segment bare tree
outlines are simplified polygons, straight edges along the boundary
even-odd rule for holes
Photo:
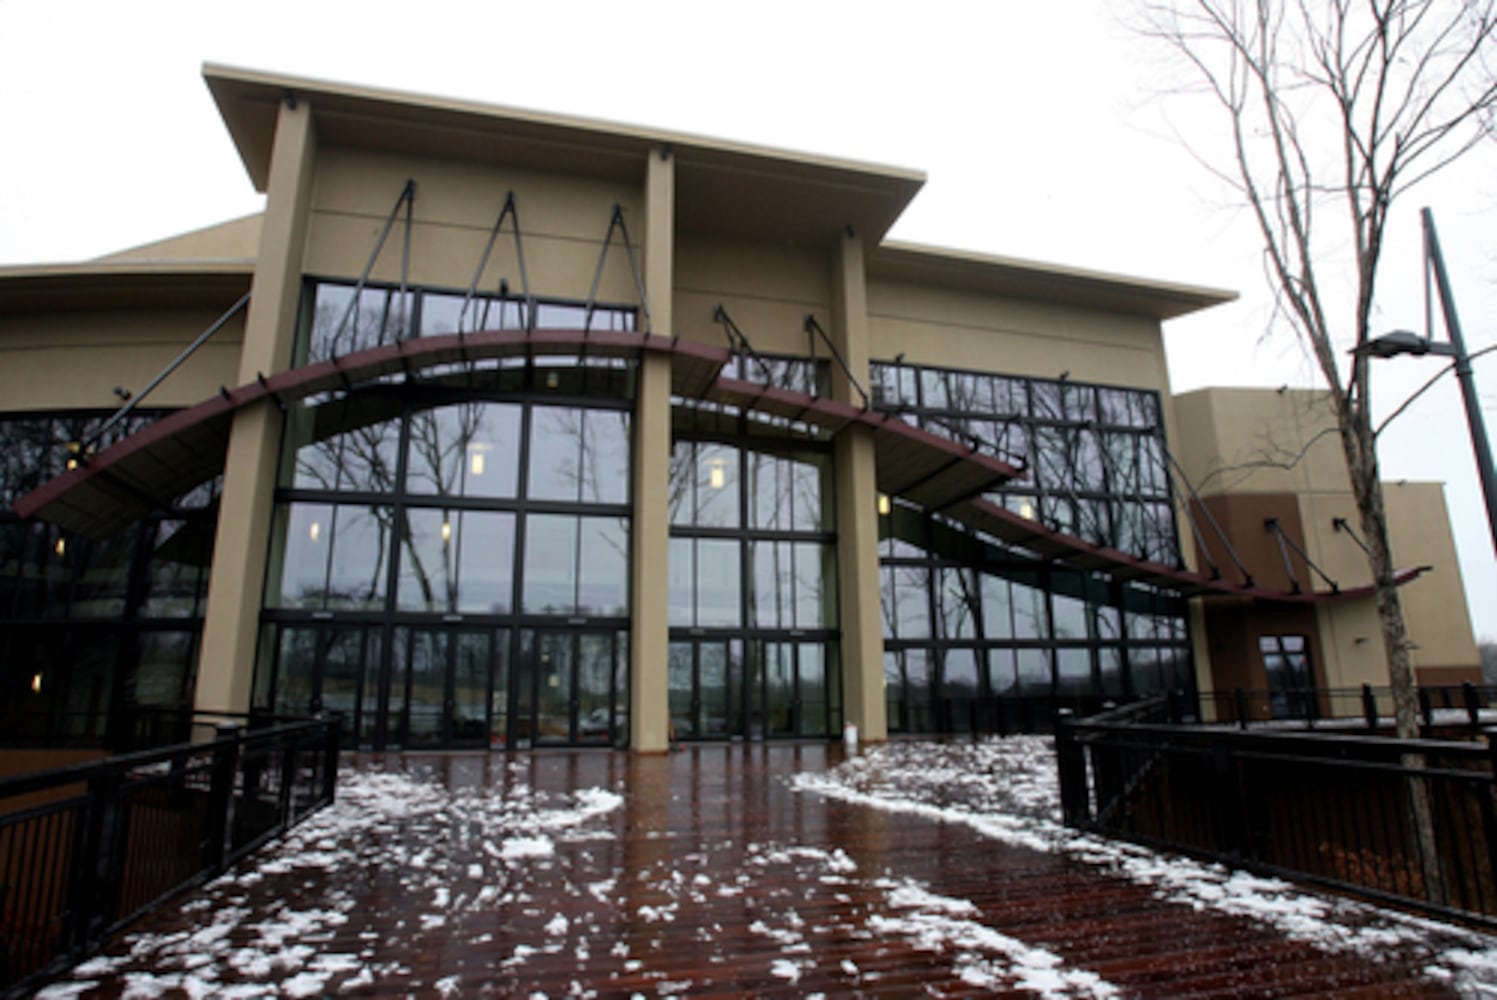
[[[1224,162],[1197,146],[1192,151],[1239,195],[1258,225],[1277,308],[1307,345],[1329,392],[1369,559],[1400,737],[1418,734],[1409,647],[1388,538],[1369,397],[1368,354],[1353,350],[1367,344],[1390,209],[1405,191],[1483,141],[1497,98],[1491,60],[1497,47],[1497,0],[1140,0],[1143,30],[1182,58],[1228,128],[1230,154]]]

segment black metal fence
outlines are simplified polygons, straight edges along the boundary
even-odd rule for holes
[[[1489,925],[1497,923],[1497,814],[1494,810],[1494,728],[1485,741],[1403,740],[1368,735],[1170,724],[1174,706],[1162,697],[1082,721],[1058,720],[1056,742],[1063,812],[1067,825],[1218,860],[1234,866],[1321,884],[1380,901]],[[1429,836],[1420,836],[1420,812],[1429,815]]]
[[[0,997],[18,997],[92,953],[114,932],[182,889],[207,880],[333,800],[342,719],[271,723],[257,718],[249,729],[225,712],[211,728],[211,738],[0,781]],[[207,720],[200,716],[186,724],[201,733]]]
[[[1236,689],[1193,693],[1179,692],[1166,696],[1172,722],[1216,722],[1247,728],[1297,724],[1305,728],[1362,729],[1371,732],[1392,732],[1394,710],[1391,688],[1365,685],[1355,688]],[[1497,686],[1468,684],[1418,687],[1418,712],[1422,735],[1479,733],[1484,725],[1497,724]]]

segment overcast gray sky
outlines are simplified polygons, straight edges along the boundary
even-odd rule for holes
[[[929,182],[891,234],[894,238],[1238,290],[1243,300],[1166,326],[1173,389],[1213,385],[1313,385],[1311,366],[1291,335],[1273,331],[1256,240],[1242,213],[1183,149],[1177,135],[1209,149],[1213,122],[1159,96],[1170,75],[1155,53],[1117,24],[1110,0],[1038,4],[999,0],[846,3],[770,0],[731,6],[700,2],[310,2],[109,2],[101,0],[0,0],[0,265],[81,259],[255,211],[260,207],[199,75],[206,61],[620,121],[921,169]],[[1378,317],[1388,329],[1423,324],[1417,209],[1434,207],[1472,350],[1497,342],[1497,153],[1490,145],[1404,201],[1395,214]],[[1497,637],[1497,570],[1455,385],[1451,380],[1427,394],[1382,438],[1383,477],[1444,480],[1477,634]],[[1436,369],[1436,361],[1398,360],[1376,370],[1376,395],[1389,409]],[[1497,401],[1497,363],[1478,362],[1477,377]]]

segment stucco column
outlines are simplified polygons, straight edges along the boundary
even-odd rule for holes
[[[876,741],[887,739],[887,730],[878,552],[877,493],[872,429],[855,424],[840,432],[834,444],[834,476],[844,712],[846,719],[856,724],[863,740]],[[865,260],[861,237],[850,230],[841,235],[832,262],[833,318],[832,339],[851,371],[866,391],[868,378],[869,344]],[[832,398],[860,406],[865,402],[844,373],[833,364]]]
[[[633,433],[633,524],[631,538],[631,674],[630,705],[631,747],[637,751],[656,752],[666,750],[669,742],[668,601],[669,518],[668,499],[671,443],[671,362],[667,355],[646,355],[640,363]],[[649,333],[669,337],[672,329],[674,202],[674,161],[669,149],[661,147],[649,153],[645,182],[644,281],[651,316]]]
[[[268,399],[245,408],[233,419],[226,459],[194,702],[200,711],[249,709],[283,419]],[[309,106],[305,100],[280,104],[266,192],[267,200],[241,355],[239,383],[252,382],[258,373],[269,374],[289,368],[293,346],[316,144]]]

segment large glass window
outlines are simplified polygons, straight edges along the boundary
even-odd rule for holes
[[[516,403],[483,402],[479,401],[442,406],[413,413],[409,422],[406,480],[409,493],[425,495],[464,497],[514,497],[517,493],[522,406]]]
[[[89,539],[41,522],[21,522],[12,511],[14,500],[162,415],[138,411],[98,434],[112,414],[97,412],[0,415],[0,707],[0,741],[75,739],[127,747],[136,710],[190,709],[195,685],[194,665],[216,520],[217,480],[207,482],[108,538]]]
[[[1002,488],[992,497],[997,503],[1058,530],[1168,565],[1180,560],[1157,394],[1152,391],[1083,385],[1066,380],[1028,379],[900,364],[875,364],[870,367],[875,399],[938,434],[972,442],[1003,460],[1023,466],[1029,475]]]
[[[368,284],[359,290],[349,283],[316,280],[308,285],[307,310],[297,363],[305,364],[405,340],[411,336],[430,336],[504,329],[558,329],[634,330],[635,309],[595,304],[590,318],[585,305],[551,300],[536,300],[532,316],[523,301],[513,298],[481,294],[469,298],[460,292]]]
[[[388,746],[614,742],[627,734],[626,622],[629,602],[630,364],[614,359],[548,358],[485,369],[427,370],[420,380],[374,383],[340,395],[315,398],[289,413],[264,613],[272,638],[260,658],[256,703],[273,707],[322,697],[334,682],[358,712],[358,738],[367,745]],[[350,628],[358,635],[361,662],[344,668],[325,645]],[[443,316],[421,315],[421,329],[431,333],[458,321],[455,303],[416,295],[417,303],[438,304]],[[578,644],[577,629],[597,629],[598,639]],[[703,614],[715,621],[709,589]]]
[[[767,429],[742,417],[679,406],[678,431],[715,432],[715,437],[680,436],[673,447],[669,496],[671,523],[669,590],[672,637],[670,692],[673,723],[680,738],[826,735],[841,726],[840,669],[835,639],[838,617],[829,451],[810,441],[786,441],[787,425],[772,428],[782,436],[765,438]]]
[[[1193,687],[1184,600],[1145,587],[1053,565],[1017,547],[893,499],[880,516],[880,559],[891,727],[913,731],[982,725],[1043,725],[1061,703],[1084,708],[1105,698]],[[1179,560],[1158,396],[1148,391],[898,364],[872,365],[873,399],[934,433],[963,441],[1028,470],[989,498],[1013,512],[1062,532],[1168,564]]]

